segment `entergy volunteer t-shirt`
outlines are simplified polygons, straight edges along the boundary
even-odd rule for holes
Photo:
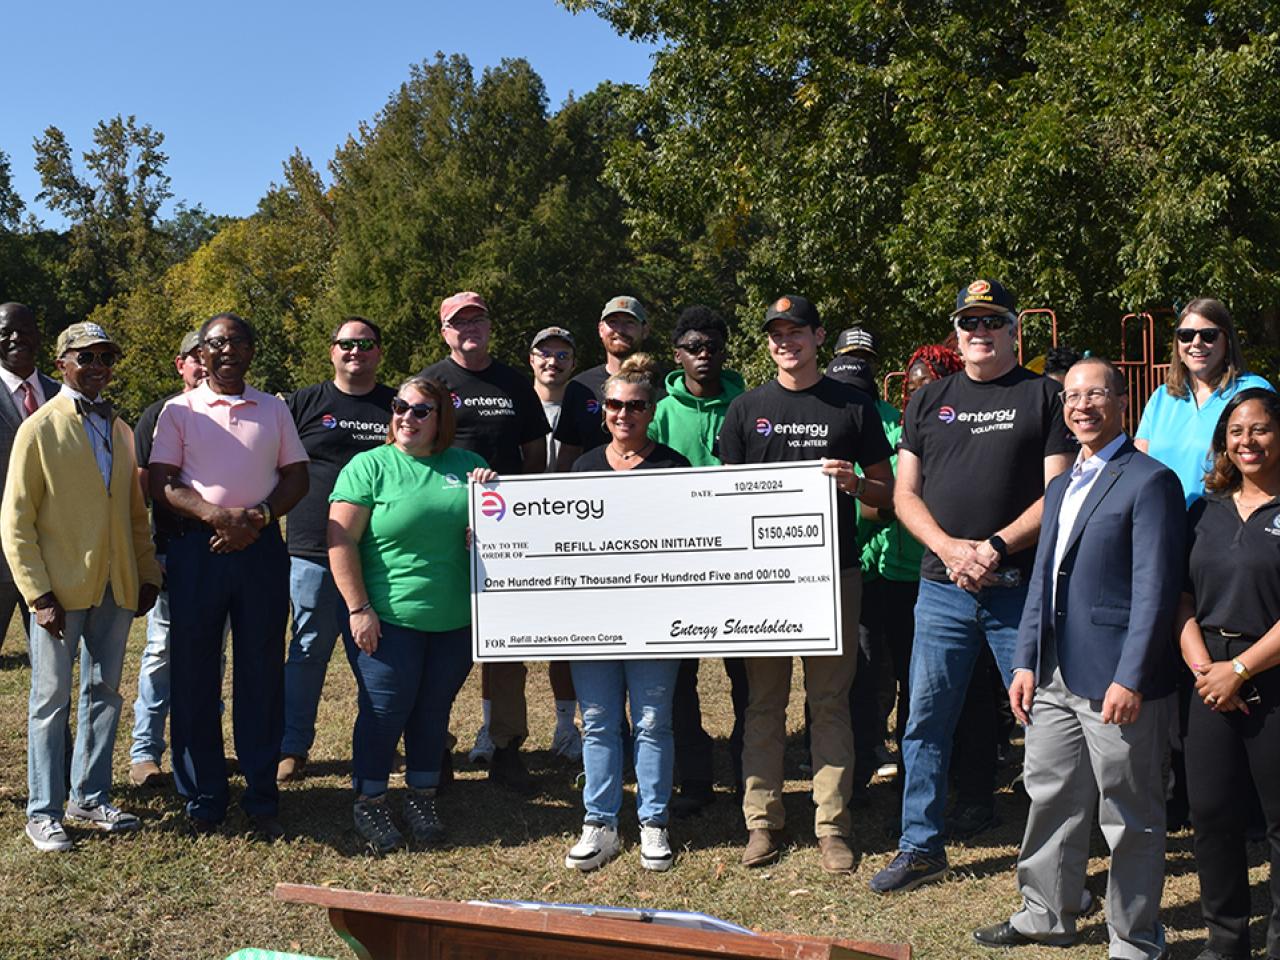
[[[528,378],[510,366],[494,360],[482,371],[470,371],[448,357],[422,370],[422,376],[442,381],[449,387],[457,421],[455,445],[479,454],[500,476],[523,473],[522,445],[532,440],[543,438],[550,432],[541,402]]]
[[[1075,441],[1064,422],[1059,383],[1019,366],[999,378],[984,382],[973,380],[962,371],[923,386],[911,397],[903,417],[903,433],[900,446],[920,459],[923,501],[940,527],[951,537],[982,541],[1018,517],[1044,495],[1044,459],[1051,455],[1076,453]],[[949,583],[944,562],[926,548],[921,565],[922,578]],[[1034,559],[1034,546],[1009,555],[1005,565],[1019,568],[1026,580]]]
[[[892,452],[872,400],[856,388],[824,376],[813,387],[793,392],[774,379],[733,399],[720,434],[720,455],[725,464],[809,461],[825,458],[848,460],[865,467],[888,460]],[[855,520],[856,501],[841,499],[837,515],[841,569],[858,568],[859,560]]]
[[[602,445],[610,438],[603,428],[601,408],[603,386],[608,377],[605,365],[601,364],[577,374],[566,386],[559,420],[553,436],[557,444],[566,444],[578,447],[585,452]]]
[[[310,460],[308,470],[310,483],[308,493],[288,514],[286,536],[289,555],[327,561],[327,527],[329,496],[339,472],[355,454],[385,444],[390,420],[390,403],[397,393],[388,386],[378,385],[365,395],[346,394],[331,380],[299,390],[284,398]]]
[[[365,588],[378,618],[413,630],[437,632],[460,628],[470,623],[470,579],[465,533],[468,523],[468,472],[487,465],[476,453],[453,447],[427,457],[412,457],[391,443],[356,455],[338,475],[329,501],[353,503],[371,509],[369,523],[358,545]]]

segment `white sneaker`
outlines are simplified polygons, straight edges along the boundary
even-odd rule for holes
[[[575,725],[567,727],[556,727],[551,748],[553,754],[574,762],[580,761],[582,756],[582,745],[581,734]]]
[[[37,817],[28,820],[25,830],[27,836],[38,850],[44,852],[69,852],[72,848],[73,844],[59,821],[45,817]]]
[[[674,857],[670,844],[667,827],[641,824],[641,863],[644,869],[655,871],[666,871],[673,865]]]
[[[492,759],[496,747],[491,738],[488,725],[482,725],[477,732],[474,745],[468,754],[468,759],[472,764],[483,765],[488,765]]]
[[[142,824],[134,814],[122,810],[105,801],[93,807],[84,807],[72,801],[67,804],[65,814],[67,820],[110,833],[124,833],[138,830]]]
[[[587,823],[578,842],[570,849],[565,859],[565,867],[587,872],[599,868],[612,859],[620,852],[621,843],[616,827],[599,824]]]

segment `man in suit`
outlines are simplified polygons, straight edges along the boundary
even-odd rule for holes
[[[0,496],[3,496],[4,483],[17,429],[26,418],[60,390],[58,383],[36,370],[35,365],[41,342],[41,336],[34,312],[22,303],[8,302],[0,305],[0,380],[3,384],[0,394]],[[24,632],[29,630],[26,608],[6,560],[0,555],[0,643],[2,643],[15,609],[19,610]]]
[[[1171,628],[1182,578],[1185,521],[1180,483],[1171,471],[1137,450],[1121,428],[1127,398],[1123,377],[1109,361],[1091,357],[1074,364],[1065,378],[1063,396],[1066,422],[1081,444],[1073,469],[1051,481],[1045,496],[1043,524],[1017,644],[1009,696],[1014,713],[1026,727],[1025,786],[1031,801],[1018,867],[1022,907],[1008,921],[974,931],[975,940],[984,946],[1003,947],[1034,943],[1067,946],[1075,941],[1077,919],[1089,899],[1084,891],[1093,805],[1111,852],[1106,908],[1111,957],[1132,960],[1163,957],[1167,948],[1158,915],[1164,873],[1165,825],[1161,763],[1177,669]]]

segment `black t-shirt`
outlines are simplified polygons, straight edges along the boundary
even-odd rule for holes
[[[824,458],[847,460],[866,467],[888,460],[892,452],[873,401],[856,388],[824,376],[813,387],[793,392],[774,379],[735,398],[729,406],[719,440],[721,460],[727,464],[809,461]],[[855,500],[841,500],[837,516],[841,568],[848,569],[860,566],[856,531]]]
[[[1280,498],[1253,510],[1247,521],[1241,521],[1232,498],[1208,495],[1192,504],[1188,514],[1188,582],[1184,588],[1194,596],[1196,621],[1203,627],[1239,633],[1252,640],[1259,638],[1280,621]]]
[[[145,470],[148,466],[156,426],[161,410],[167,402],[180,393],[174,393],[160,399],[146,408],[140,416],[134,429],[136,462],[138,467]],[[157,554],[163,556],[167,554],[167,546],[170,539],[182,533],[181,519],[161,503],[152,501],[152,525]]]
[[[1059,383],[1018,366],[1003,376],[988,382],[973,381],[962,371],[925,385],[912,396],[904,413],[901,447],[920,459],[922,498],[939,526],[951,537],[982,541],[1012,521],[1044,495],[1044,458],[1059,454],[1074,454],[1077,449],[1064,422]],[[924,550],[921,577],[948,583],[945,565],[932,551]],[[1006,565],[1019,568],[1025,580],[1034,560],[1034,547],[1010,554]]]
[[[584,452],[607,443],[608,435],[602,427],[601,406],[603,385],[608,376],[605,365],[601,364],[580,373],[567,384],[562,403],[561,413],[554,435],[557,443],[580,447]]]
[[[638,470],[649,469],[682,468],[691,466],[689,460],[666,445],[657,443],[649,455],[632,469]],[[572,472],[609,471],[615,470],[607,460],[606,445],[601,445],[581,455],[572,465]]]
[[[327,524],[330,494],[340,471],[358,453],[381,446],[386,442],[391,414],[390,403],[397,393],[388,386],[378,385],[365,395],[352,395],[342,392],[332,380],[300,389],[287,397],[286,402],[308,456],[309,489],[303,499],[289,512],[286,533],[289,555],[327,560]]]
[[[495,360],[481,372],[469,371],[447,357],[422,371],[423,376],[443,381],[451,391],[457,421],[456,446],[479,454],[498,474],[515,475],[523,472],[522,445],[532,440],[544,438],[550,431],[541,403],[529,379],[513,368]]]

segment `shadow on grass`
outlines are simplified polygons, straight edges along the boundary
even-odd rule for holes
[[[8,651],[0,654],[0,672],[4,672],[25,669],[29,668],[30,664],[29,657],[26,652],[18,651]]]

